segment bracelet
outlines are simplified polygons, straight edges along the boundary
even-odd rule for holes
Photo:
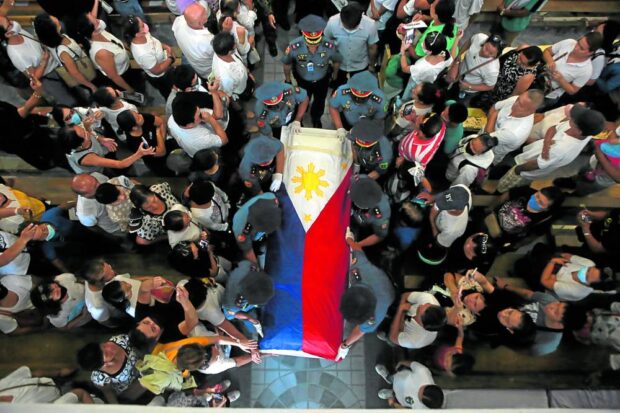
[[[42,96],[36,92],[34,92],[33,91],[32,96],[38,99],[40,99]]]
[[[345,349],[350,348],[351,346],[346,344],[346,340],[343,340],[341,344],[341,347]]]
[[[591,233],[587,232],[584,232],[583,235],[586,236],[591,236]]]

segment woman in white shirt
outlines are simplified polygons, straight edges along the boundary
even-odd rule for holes
[[[237,52],[242,59],[243,63],[247,65],[248,61],[247,58],[250,51],[253,46],[250,41],[247,30],[230,16],[223,13],[219,20],[219,27],[221,32],[226,32],[232,34],[235,40],[235,47]]]
[[[121,40],[105,30],[106,26],[105,22],[97,19],[92,13],[88,13],[77,18],[77,31],[84,39],[84,44],[89,44],[90,48],[89,55],[95,66],[100,72],[118,87],[126,91],[131,93],[135,92],[135,87],[141,86],[141,71],[130,69],[130,57]]]
[[[130,16],[127,20],[124,26],[123,31],[125,39],[130,46],[133,57],[147,75],[147,79],[160,93],[164,98],[168,97],[173,86],[172,75],[172,68],[176,58],[173,50],[171,46],[162,43],[156,38],[151,35],[149,26],[141,18]]]
[[[414,65],[409,65],[407,58],[407,50],[412,45],[403,40],[401,47],[401,53],[400,62],[402,71],[411,75],[402,96],[410,96],[412,90],[418,83],[427,82],[433,83],[439,74],[453,62],[452,56],[456,51],[459,36],[463,36],[461,31],[450,52],[446,51],[447,41],[445,36],[438,32],[432,32],[426,36],[423,46],[426,55],[416,61]]]
[[[82,99],[83,104],[87,103],[91,93],[94,93],[96,86],[90,81],[79,71],[76,60],[85,57],[85,53],[75,40],[62,33],[62,28],[60,22],[57,18],[46,13],[42,13],[37,15],[34,21],[34,29],[41,43],[49,48],[53,59],[59,64],[63,66],[67,71],[81,86],[73,88],[75,93]]]
[[[594,262],[586,258],[566,253],[563,253],[561,257],[552,258],[546,266],[541,276],[540,284],[562,301],[578,301],[583,299],[595,291],[592,285],[597,284],[607,279],[609,275],[610,269],[602,270],[596,267]]]

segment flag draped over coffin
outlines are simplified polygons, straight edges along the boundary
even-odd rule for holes
[[[265,269],[274,279],[276,293],[263,312],[264,337],[261,342],[261,349],[297,351],[334,360],[342,338],[343,321],[339,311],[339,302],[345,286],[349,262],[349,249],[345,241],[345,232],[349,223],[350,205],[348,194],[351,172],[352,157],[349,141],[341,142],[334,131],[304,128],[300,134],[292,136],[283,128],[282,135],[286,156],[283,178],[283,186],[277,194],[283,210],[283,223],[281,229],[269,237]]]

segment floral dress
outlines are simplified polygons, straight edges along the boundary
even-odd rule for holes
[[[126,359],[121,369],[114,375],[109,374],[100,370],[96,370],[91,373],[91,380],[96,386],[101,388],[107,385],[111,385],[116,393],[119,394],[126,390],[135,380],[139,378],[139,373],[135,366],[139,359],[138,353],[137,352],[130,343],[129,336],[125,334],[112,337],[107,341],[112,342],[121,347],[126,352]]]
[[[496,85],[492,92],[492,96],[494,103],[508,98],[512,94],[519,80],[524,76],[530,74],[536,75],[537,67],[531,68],[525,68],[518,63],[519,53],[515,51],[507,56],[504,62],[500,67],[500,71]]]
[[[169,183],[153,184],[149,189],[158,195],[165,205],[167,209],[160,215],[152,215],[137,208],[133,208],[129,217],[129,232],[134,233],[139,237],[149,241],[154,240],[161,236],[166,234],[163,224],[165,213],[176,204],[180,203],[172,193]]]

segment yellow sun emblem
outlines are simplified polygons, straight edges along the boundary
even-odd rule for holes
[[[306,171],[299,165],[296,170],[300,175],[292,177],[292,182],[300,184],[295,189],[295,193],[299,193],[305,190],[305,199],[308,200],[312,199],[312,192],[314,191],[318,197],[323,197],[324,193],[320,188],[329,186],[328,182],[321,179],[325,174],[325,170],[321,169],[315,172],[315,167],[313,163],[309,163]]]

